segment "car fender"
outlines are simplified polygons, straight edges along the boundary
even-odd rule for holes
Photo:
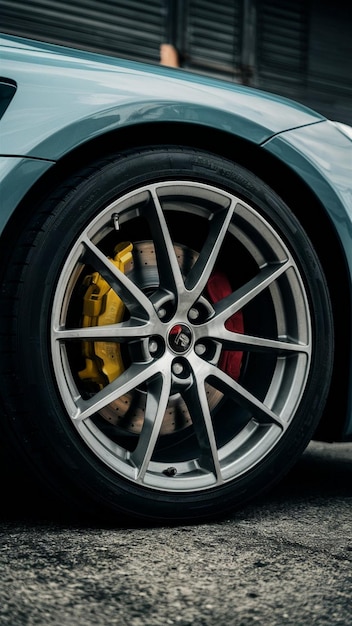
[[[350,291],[345,294],[350,311],[352,311],[352,249],[350,244],[352,237],[352,142],[347,133],[343,133],[333,122],[326,121],[319,124],[286,132],[272,138],[263,144],[263,148],[278,158],[299,175],[313,191],[325,207],[328,215],[342,245],[341,252],[344,256],[349,277]],[[352,438],[352,405],[350,396],[343,436],[346,440]],[[352,389],[352,364],[350,358],[349,388]],[[349,354],[352,354],[352,340]]]
[[[2,45],[2,75],[17,84],[17,91],[1,122],[1,154],[52,160],[57,160],[86,141],[117,129],[150,122],[177,122],[215,128],[259,144],[276,134],[285,130],[321,121],[322,116],[301,105],[277,96],[231,83],[226,83],[178,70],[117,59],[47,44],[40,46],[20,43],[14,38],[3,37],[0,41]]]

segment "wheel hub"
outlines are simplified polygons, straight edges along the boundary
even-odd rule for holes
[[[193,334],[190,328],[185,324],[175,324],[170,330],[168,336],[168,345],[172,351],[178,354],[185,354],[190,348],[192,344],[193,340]]]

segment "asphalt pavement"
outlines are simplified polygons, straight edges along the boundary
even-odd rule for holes
[[[110,526],[93,524],[90,520],[76,520],[67,510],[62,516],[21,511],[7,502],[0,516],[0,626],[114,626],[352,626],[352,444],[330,444],[312,443],[289,475],[272,493],[217,523],[160,527],[137,527],[115,524]]]

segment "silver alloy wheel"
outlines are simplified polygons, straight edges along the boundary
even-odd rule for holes
[[[201,183],[180,180],[147,185],[131,192],[116,200],[97,215],[75,241],[58,280],[53,306],[51,329],[52,360],[57,384],[67,413],[83,440],[100,460],[120,476],[146,487],[170,492],[197,491],[216,487],[234,479],[258,464],[282,438],[294,417],[307,383],[311,358],[311,326],[308,302],[297,262],[274,227],[249,204],[223,190]],[[83,326],[77,312],[85,277],[97,271],[123,301],[126,312],[121,322]],[[82,343],[94,345],[99,342],[120,346],[123,371],[98,389],[87,389],[78,374]],[[134,435],[131,419],[125,428],[123,420],[111,425],[108,415],[126,395],[134,407],[138,403],[139,425]],[[207,293],[207,284],[215,269],[219,267],[232,286],[232,292],[213,302]],[[127,240],[133,243],[133,264],[123,272],[111,262],[114,244]],[[218,365],[224,350],[242,355],[240,376],[236,379]],[[228,320],[239,311],[243,313],[244,332],[229,331]],[[174,416],[183,415],[178,426],[171,428],[166,424],[171,410]],[[146,250],[149,260],[143,265],[141,258]],[[136,223],[136,240],[130,237]]]

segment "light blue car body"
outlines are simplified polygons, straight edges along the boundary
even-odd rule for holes
[[[130,129],[131,133],[138,134],[140,127],[152,124],[188,124],[190,128],[215,129],[230,137],[243,139],[276,157],[299,176],[323,205],[339,241],[349,280],[349,289],[345,294],[346,306],[352,309],[352,138],[337,125],[311,110],[285,99],[241,86],[215,80],[173,69],[142,64],[3,35],[0,39],[0,80],[13,87],[14,94],[0,121],[0,237],[6,237],[6,227],[33,186],[62,159],[80,146],[105,136],[107,143],[121,129]],[[350,346],[349,376],[344,423],[341,434],[343,440],[352,440],[352,346]],[[347,340],[351,343],[351,324]]]

